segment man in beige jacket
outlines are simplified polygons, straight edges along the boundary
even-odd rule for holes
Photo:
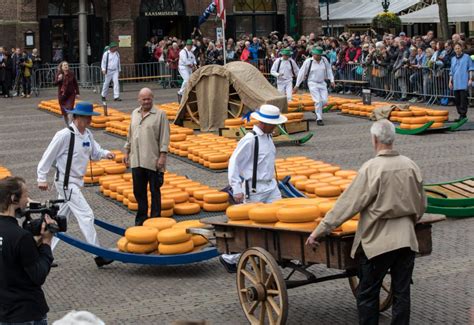
[[[163,177],[165,169],[170,135],[170,128],[166,113],[153,107],[153,92],[148,88],[144,88],[139,91],[138,99],[140,106],[133,111],[131,115],[131,121],[125,146],[124,145],[125,153],[124,162],[130,165],[132,169],[133,187],[133,192],[138,204],[138,209],[135,221],[135,225],[142,225],[144,221],[148,218],[148,208],[147,189],[148,183],[151,194],[151,210],[150,217],[159,217],[161,212],[161,197],[160,188],[163,183]]]
[[[392,310],[392,324],[409,324],[410,314],[410,284],[414,266],[415,252],[418,252],[418,244],[415,232],[415,224],[423,215],[426,205],[426,199],[422,184],[422,177],[419,167],[411,160],[392,149],[395,136],[395,126],[385,118],[375,122],[371,128],[372,142],[377,156],[365,163],[361,168],[357,176],[307,240],[307,245],[316,245],[326,235],[359,212],[360,218],[351,253],[352,258],[357,257],[359,262],[358,276],[360,280],[357,299],[360,324],[378,324],[379,310],[379,295],[383,279],[390,269],[394,300]]]

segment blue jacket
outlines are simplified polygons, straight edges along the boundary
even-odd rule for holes
[[[252,60],[251,58],[250,62],[255,63],[257,62],[258,56],[258,50],[259,44],[252,43],[249,48],[249,50],[252,56]]]

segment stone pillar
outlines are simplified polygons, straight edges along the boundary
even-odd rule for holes
[[[81,82],[85,82],[87,79],[87,69],[86,67],[88,63],[87,50],[87,17],[86,4],[86,0],[79,0],[79,11],[78,15],[79,23],[79,59],[81,67],[80,70],[80,78]]]
[[[299,0],[298,2],[299,16],[299,20],[301,24],[300,31],[301,35],[309,35],[312,31],[318,36],[321,32],[321,21],[319,11],[319,0]]]

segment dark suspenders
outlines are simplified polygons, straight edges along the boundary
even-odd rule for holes
[[[63,184],[63,188],[65,191],[68,190],[69,178],[72,161],[74,150],[75,139],[75,135],[74,131],[72,127],[69,127],[70,132],[71,130],[70,139],[68,153],[64,178]]]
[[[109,53],[107,50],[106,59],[106,65],[105,74],[109,73],[108,72],[109,55]]]
[[[250,132],[254,134],[255,142],[254,148],[253,165],[252,178],[251,187],[251,191],[249,188],[249,184],[248,180],[245,180],[245,189],[246,197],[248,200],[250,196],[250,192],[254,195],[257,191],[257,168],[258,162],[259,146],[259,142],[258,137],[255,131],[251,130]]]
[[[289,60],[292,72],[293,78],[295,78],[296,77],[294,71],[294,67],[292,63],[292,61],[290,58]],[[279,73],[280,68],[282,60],[280,58],[280,60],[277,67],[277,73]]]

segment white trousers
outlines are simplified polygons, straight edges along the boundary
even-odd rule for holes
[[[186,87],[188,81],[192,73],[192,69],[188,67],[183,67],[179,66],[179,72],[183,80],[183,82],[179,91],[178,92],[179,96],[183,94]]]
[[[62,215],[67,217],[69,223],[70,216],[73,215],[76,219],[83,234],[87,242],[96,246],[100,246],[94,224],[94,215],[92,210],[78,186],[74,184],[69,184],[69,189],[64,193],[62,182],[55,182],[55,186],[58,193],[58,199],[69,199],[67,202],[62,204],[58,213],[58,215]],[[53,250],[59,241],[58,237],[54,237],[51,246]]]
[[[327,88],[326,83],[315,83],[310,82],[308,85],[312,99],[315,103],[315,111],[317,118],[317,120],[322,120],[322,113],[323,107],[328,101],[328,92]]]
[[[277,87],[278,91],[284,95],[286,95],[288,101],[289,103],[292,99],[293,84],[291,80],[289,81],[283,82],[277,81]]]
[[[113,85],[114,99],[119,98],[120,95],[119,90],[120,90],[119,85],[119,71],[117,70],[115,71],[109,71],[105,76],[105,78],[103,86],[101,95],[106,98],[108,94],[109,86],[111,81],[113,81]]]
[[[246,198],[245,203],[259,202],[266,203],[271,203],[278,200],[282,198],[280,190],[277,187],[272,190],[262,193],[257,193],[253,195],[251,195],[248,200]],[[241,254],[222,254],[222,259],[223,257],[224,261],[230,264],[237,264],[240,258]]]

